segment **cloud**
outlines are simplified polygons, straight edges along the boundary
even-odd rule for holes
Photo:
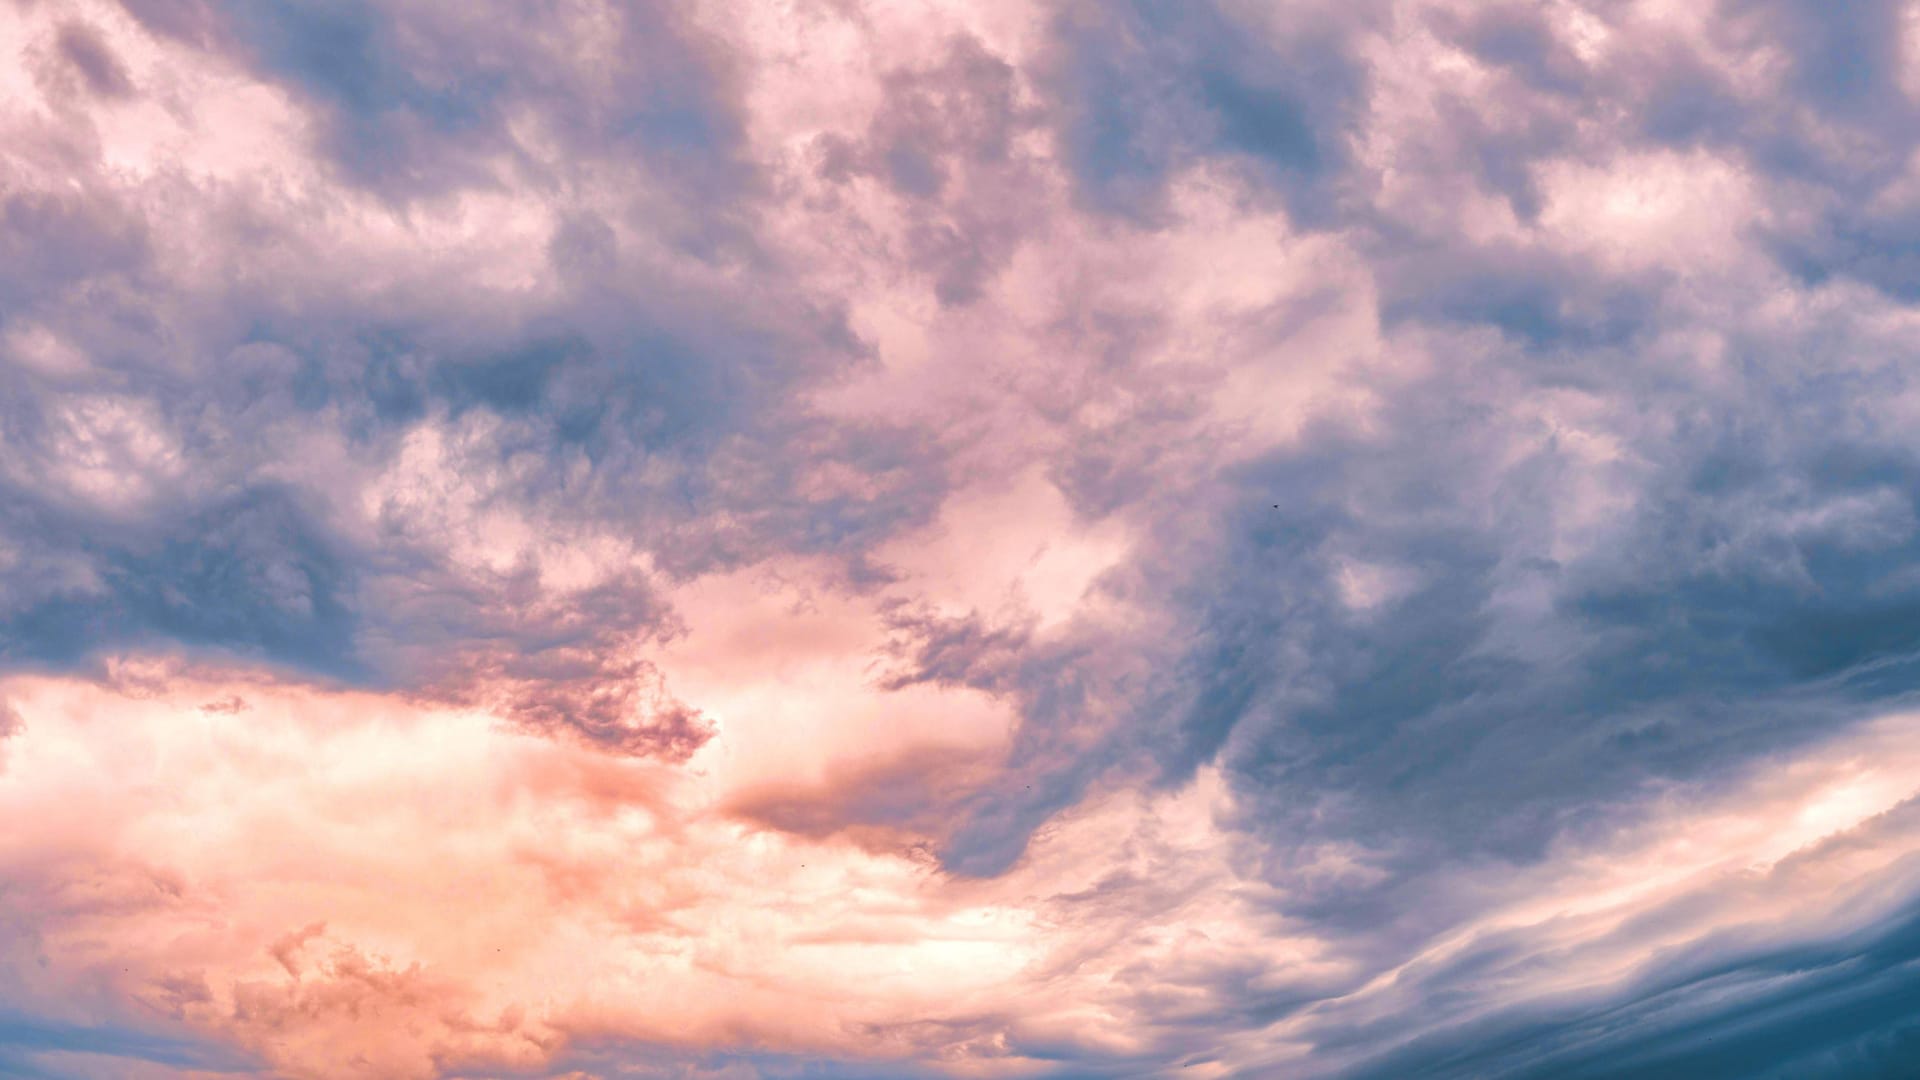
[[[1915,23],[1897,3],[1195,4],[675,5],[128,2],[7,6],[0,26],[0,266],[0,810],[59,825],[0,844],[0,1068],[54,1076],[131,1069],[396,1075],[1604,1075],[1884,1075],[1910,1048],[1912,727],[1920,550],[1913,376]]]
[[[354,671],[348,603],[353,572],[328,545],[328,538],[297,508],[297,495],[284,489],[262,488],[215,505],[178,523],[178,532],[102,553],[91,563],[92,579],[76,588],[37,588],[24,573],[12,593],[23,601],[8,620],[4,634],[11,660],[52,664],[69,664],[94,650],[171,641],[295,659],[314,669]],[[35,515],[31,506],[17,505],[11,516],[53,543],[78,547],[85,543],[62,538],[55,514]]]
[[[119,1069],[158,1066],[175,1070],[204,1070],[208,1074],[236,1072],[252,1065],[249,1060],[215,1045],[202,1045],[149,1035],[134,1030],[47,1023],[28,1014],[13,1014],[0,1021],[0,1062],[11,1074],[30,1078],[78,1074],[44,1069],[34,1058],[49,1055],[81,1055],[80,1060],[105,1057]]]
[[[1355,51],[1355,32],[1370,20],[1367,5],[1336,12],[1305,5],[1270,24],[1222,5],[1183,6],[1144,2],[1114,6],[1064,5],[1056,27],[1051,72],[1063,159],[1081,198],[1095,208],[1148,221],[1157,215],[1171,176],[1193,160],[1222,155],[1245,167],[1257,188],[1273,192],[1299,218],[1317,222],[1331,213],[1348,160],[1354,117],[1364,106],[1367,77]]]
[[[852,140],[833,132],[819,137],[819,175],[837,185],[865,176],[885,184],[909,209],[905,256],[908,266],[932,277],[935,295],[943,304],[962,304],[979,298],[985,279],[1007,263],[1038,206],[1031,189],[1041,178],[1026,136],[1039,120],[1012,67],[972,37],[958,36],[935,67],[890,72],[883,81],[884,102],[861,139]]]
[[[105,47],[84,23],[70,23],[61,27],[56,42],[58,53],[83,79],[88,90],[94,94],[106,97],[121,97],[133,92],[130,80],[116,57]]]
[[[651,599],[666,579],[793,549],[831,553],[857,567],[874,540],[924,515],[938,495],[937,464],[887,424],[829,424],[809,412],[799,390],[866,362],[836,305],[741,239],[763,196],[744,161],[737,104],[716,39],[665,10],[604,13],[642,49],[616,48],[614,67],[564,76],[528,56],[477,44],[491,29],[472,12],[288,9],[273,14],[209,5],[133,5],[133,21],[101,11],[105,35],[14,17],[66,54],[128,57],[124,79],[151,91],[118,95],[68,133],[42,126],[27,102],[79,107],[59,82],[29,89],[13,120],[36,134],[13,164],[4,220],[20,256],[0,298],[8,310],[8,593],[0,649],[14,664],[80,668],[126,650],[242,656],[323,678],[420,692],[509,697],[511,712],[542,728],[573,727],[610,746],[680,755],[704,737],[692,711],[662,698],[654,721],[626,684],[652,670],[632,651],[673,629],[672,615]],[[205,129],[215,96],[283,144],[284,161],[219,150]],[[158,140],[141,143],[118,123],[162,101]],[[808,493],[800,478],[824,468],[878,480]],[[594,187],[562,201],[550,193],[557,174]],[[547,118],[543,135],[509,122],[525,107]],[[257,79],[252,98],[227,94],[233,80]]]

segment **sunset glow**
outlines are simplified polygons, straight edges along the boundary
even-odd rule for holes
[[[0,14],[0,614],[0,1078],[566,1078],[1867,1078],[1920,1071],[1920,16],[1912,0],[685,0],[8,0]]]

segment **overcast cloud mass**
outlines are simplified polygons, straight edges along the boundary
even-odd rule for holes
[[[1700,1078],[1891,1079],[1920,1073],[1920,4],[1907,0],[0,0],[0,1076],[40,1078]]]

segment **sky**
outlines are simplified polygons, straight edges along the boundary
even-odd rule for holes
[[[1898,1078],[1920,1057],[1920,2],[1803,0],[0,0],[0,1077],[678,1080],[1020,1078]]]

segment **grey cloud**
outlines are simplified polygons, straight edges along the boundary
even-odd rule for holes
[[[159,35],[207,45],[215,39],[219,28],[216,7],[208,0],[121,0],[121,7],[142,26]]]
[[[1559,93],[1579,92],[1586,80],[1584,66],[1572,49],[1558,36],[1544,9],[1522,5],[1518,6],[1490,6],[1474,10],[1467,18],[1444,12],[1438,19],[1447,34],[1484,63],[1513,70],[1531,90]]]
[[[1791,63],[1793,98],[1837,115],[1893,107],[1905,112],[1907,107],[1894,105],[1900,98],[1897,82],[1903,5],[1891,0],[1871,0],[1838,8],[1807,0],[1730,0],[1722,5],[1731,32],[1745,33],[1783,49]]]
[[[1148,223],[1162,213],[1166,185],[1174,170],[1212,156],[1239,163],[1262,185],[1278,193],[1291,214],[1310,225],[1331,219],[1340,201],[1340,182],[1351,161],[1348,144],[1367,92],[1368,75],[1352,48],[1352,29],[1313,11],[1292,12],[1276,32],[1242,21],[1216,4],[1180,4],[1140,0],[1116,5],[1066,4],[1056,23],[1048,72],[1058,137],[1068,171],[1086,205]],[[1365,25],[1370,6],[1360,4],[1342,16]]]
[[[0,773],[4,773],[8,763],[7,740],[25,730],[25,723],[15,708],[5,698],[0,698]]]
[[[1850,277],[1904,299],[1912,295],[1910,207],[1901,179],[1915,145],[1915,106],[1899,86],[1900,5],[1876,2],[1848,5],[1844,10],[1792,0],[1733,0],[1722,5],[1705,49],[1657,38],[1633,43],[1585,83],[1591,97],[1628,105],[1626,138],[1645,137],[1657,144],[1710,147],[1735,154],[1766,188],[1765,198],[1778,208],[1806,208],[1771,226],[1771,248],[1782,266],[1811,284]],[[1749,65],[1770,53],[1786,59],[1782,86],[1737,87],[1724,69]]]
[[[1034,193],[1040,167],[1020,145],[1020,136],[1037,126],[1040,116],[1025,100],[1024,81],[1012,66],[971,37],[959,36],[950,42],[943,60],[923,70],[895,70],[883,78],[884,101],[864,133],[857,139],[835,134],[819,137],[819,174],[840,183],[857,176],[874,177],[886,185],[908,206],[911,217],[905,252],[907,263],[932,281],[936,297],[946,305],[962,305],[977,299],[988,280],[1007,262],[1040,211]]]
[[[1217,764],[1241,809],[1228,826],[1278,919],[1330,943],[1352,976],[1289,981],[1254,965],[1165,975],[1166,985],[1211,992],[1216,1017],[1166,1027],[1162,1053],[1115,1061],[1066,1042],[1023,1045],[1070,1075],[1128,1075],[1286,1016],[1362,1075],[1602,1075],[1626,1062],[1642,1075],[1877,1075],[1911,1052],[1913,914],[1901,904],[1845,927],[1734,928],[1647,968],[1622,992],[1481,1011],[1480,987],[1554,961],[1552,945],[1522,934],[1487,938],[1450,963],[1415,967],[1396,1030],[1341,1011],[1339,1000],[1528,878],[1560,845],[1607,834],[1658,784],[1707,784],[1912,700],[1920,677],[1920,457],[1896,403],[1918,392],[1897,323],[1916,294],[1915,209],[1902,189],[1914,130],[1891,55],[1893,4],[1729,3],[1703,43],[1651,36],[1586,61],[1539,11],[1505,5],[1430,25],[1489,74],[1499,102],[1436,90],[1436,130],[1411,134],[1392,165],[1433,197],[1417,207],[1374,205],[1354,151],[1376,97],[1362,39],[1387,21],[1373,5],[1257,26],[1241,8],[1144,1],[1062,7],[1033,71],[959,38],[938,64],[890,73],[871,123],[815,144],[820,178],[881,184],[911,220],[905,260],[947,306],[974,304],[1036,223],[1017,199],[1045,163],[1021,147],[1044,129],[1081,207],[1138,226],[1169,224],[1168,184],[1191,164],[1220,163],[1303,226],[1350,239],[1376,287],[1384,353],[1421,356],[1425,375],[1381,377],[1369,425],[1320,424],[1249,462],[1220,459],[1208,392],[1139,360],[1174,333],[1164,314],[1091,310],[1067,327],[1116,419],[1083,424],[1069,400],[1037,403],[1068,447],[1044,464],[1077,513],[1136,525],[1139,544],[1093,588],[1132,621],[1086,615],[1056,628],[895,608],[900,686],[934,681],[998,694],[1021,714],[1004,771],[904,761],[834,802],[771,796],[746,814],[806,834],[891,825],[931,833],[949,872],[992,876],[1017,863],[1037,829],[1104,783],[1175,787]],[[128,9],[155,30],[242,58],[315,111],[329,161],[356,186],[401,203],[515,178],[564,191],[570,166],[519,146],[502,117],[532,108],[582,162],[630,168],[637,191],[624,207],[559,210],[545,253],[550,297],[516,312],[406,284],[374,300],[276,268],[188,296],[151,266],[150,222],[100,187],[9,195],[0,210],[0,320],[50,325],[92,361],[79,375],[0,366],[0,429],[9,463],[0,534],[20,556],[0,575],[0,663],[84,669],[118,648],[168,649],[270,662],[320,677],[460,698],[492,694],[520,722],[622,751],[683,758],[709,730],[644,655],[677,628],[657,586],[789,552],[827,557],[849,590],[888,580],[874,549],[935,514],[950,478],[940,436],[904,424],[828,422],[800,405],[807,391],[871,363],[844,310],[754,241],[774,194],[745,155],[735,63],[665,5],[626,8],[611,85],[588,87],[509,32],[526,16],[488,8],[489,30],[366,6],[241,8],[143,0]],[[394,500],[362,534],[322,494],[260,479],[309,426],[339,435],[356,467],[378,472],[427,424],[449,434],[445,463],[482,505],[514,509],[551,534],[617,532],[654,564],[562,599],[543,594],[536,569],[456,566],[432,516]],[[1627,270],[1559,244],[1541,225],[1541,168],[1668,148],[1724,156],[1780,216],[1734,240],[1730,269]],[[177,477],[130,456],[109,463],[154,489],[132,512],[89,508],[55,479],[69,407],[95,398],[150,414],[182,456]],[[1317,846],[1355,850],[1368,874],[1315,877],[1294,869]],[[1778,93],[1725,73],[1765,47],[1787,58]],[[1485,195],[1515,211],[1497,240],[1462,227]],[[1520,409],[1556,394],[1586,403],[1585,428]],[[1397,589],[1356,601],[1354,566],[1395,574]],[[698,1063],[802,1074],[819,1063],[747,1057]],[[1133,910],[1136,882],[1068,902]],[[1265,361],[1282,376],[1298,345],[1276,331]],[[102,94],[114,68],[67,55]],[[263,250],[298,237],[285,222],[253,232]],[[589,1068],[621,1050],[583,1046]],[[1158,976],[1127,972],[1147,1000]]]
[[[1385,1077],[1414,1068],[1435,1076],[1560,1077],[1713,1075],[1847,1077],[1897,1076],[1914,1037],[1903,1002],[1913,993],[1912,960],[1920,943],[1912,898],[1916,881],[1911,858],[1898,860],[1848,892],[1816,900],[1802,925],[1751,922],[1740,913],[1746,894],[1793,888],[1797,874],[1855,848],[1871,849],[1875,835],[1911,829],[1915,807],[1909,802],[1866,824],[1860,832],[1829,839],[1783,861],[1767,875],[1722,880],[1713,891],[1683,895],[1603,933],[1543,943],[1557,929],[1552,922],[1481,938],[1450,961],[1402,974],[1400,990],[1439,1018],[1425,1033],[1406,1039],[1407,1025],[1385,1015],[1354,1024],[1329,1009],[1316,1037],[1326,1047],[1359,1052],[1346,1077]],[[1503,986],[1526,985],[1529,967],[1539,974],[1578,960],[1581,950],[1606,947],[1690,925],[1708,929],[1652,954],[1628,980],[1604,990],[1573,992],[1499,1004]]]
[[[1858,126],[1870,150],[1850,158],[1818,146],[1783,103],[1741,99],[1689,54],[1658,42],[1590,70],[1573,65],[1548,37],[1462,30],[1488,62],[1540,87],[1497,126],[1462,124],[1407,161],[1444,192],[1468,189],[1507,197],[1524,228],[1538,213],[1535,167],[1552,158],[1587,161],[1673,139],[1739,156],[1771,200],[1813,184],[1823,209],[1791,241],[1752,232],[1738,272],[1706,294],[1664,270],[1623,270],[1538,239],[1467,242],[1451,219],[1360,209],[1350,221],[1371,261],[1387,333],[1435,358],[1432,375],[1390,389],[1364,437],[1331,423],[1264,459],[1196,477],[1189,456],[1159,461],[1186,431],[1179,390],[1131,384],[1146,405],[1055,473],[1082,512],[1153,522],[1132,561],[1095,587],[1145,620],[1124,631],[1089,621],[1043,636],[974,619],[909,622],[903,679],[961,683],[1002,695],[1022,711],[1006,775],[952,802],[941,857],[953,873],[997,875],[1020,858],[1033,831],[1100,783],[1182,783],[1203,762],[1222,767],[1243,809],[1233,824],[1261,850],[1248,866],[1275,888],[1274,911],[1337,943],[1358,975],[1264,1002],[1276,1011],[1324,1009],[1478,909],[1478,872],[1521,878],[1560,844],[1607,833],[1660,783],[1713,784],[1752,760],[1827,737],[1862,716],[1910,705],[1916,687],[1916,456],[1904,426],[1878,406],[1912,392],[1900,345],[1874,328],[1891,302],[1862,293],[1789,329],[1747,330],[1738,314],[1762,292],[1854,277],[1904,301],[1903,205],[1885,197],[1904,138],[1882,113],[1846,106],[1835,121]],[[1418,1043],[1360,1075],[1600,1075],[1626,1059],[1655,1075],[1733,1074],[1790,1056],[1753,1018],[1796,1032],[1814,1075],[1875,1075],[1906,1037],[1879,1004],[1904,992],[1900,975],[1870,975],[1873,930],[1809,961],[1805,996],[1757,997],[1711,1016],[1716,986],[1777,977],[1772,945],[1734,946],[1729,975],[1686,975],[1631,1009],[1582,999],[1549,1017],[1525,1011]],[[1509,406],[1530,396],[1562,392],[1589,402],[1622,456],[1601,465]],[[1368,609],[1350,604],[1341,576],[1353,562],[1393,568],[1404,587]],[[1368,874],[1303,881],[1289,869],[1329,841],[1361,852]],[[1438,973],[1392,1026],[1447,1014],[1449,995],[1475,976],[1465,967]],[[1599,543],[1567,547],[1579,491],[1612,491]],[[1700,330],[1725,334],[1730,367],[1711,377],[1671,343]],[[1514,939],[1471,960],[1518,975],[1544,959],[1538,942]],[[1328,1055],[1389,1037],[1379,1029],[1343,1036],[1331,1022],[1315,1031]],[[1116,158],[1106,177],[1165,176]],[[1622,72],[1658,72],[1651,94]]]
[[[355,572],[295,491],[259,486],[190,510],[147,535],[97,526],[36,500],[30,492],[12,491],[4,518],[9,535],[31,539],[48,560],[86,560],[79,577],[54,563],[35,560],[7,573],[7,608],[0,615],[0,656],[15,663],[69,666],[107,649],[182,644],[284,662],[349,678],[366,670],[353,648]]]
[[[430,54],[413,58],[401,52],[397,19],[369,4],[232,5],[183,1],[129,3],[129,10],[149,27],[217,50],[242,52],[310,97],[326,118],[327,147],[349,176],[401,192],[430,190],[451,183],[475,183],[486,179],[485,151],[498,148],[499,96],[507,72],[487,51],[476,51],[463,64],[431,55],[431,45],[451,45],[429,24],[416,27]],[[421,68],[437,59],[444,65],[428,74]]]
[[[1913,458],[1895,430],[1842,434],[1824,414],[1839,398],[1784,407],[1763,383],[1753,400],[1712,405],[1691,396],[1620,416],[1658,472],[1636,483],[1636,505],[1611,542],[1570,561],[1551,551],[1555,492],[1584,469],[1551,443],[1512,461],[1494,396],[1514,392],[1472,367],[1415,388],[1381,423],[1381,442],[1333,436],[1217,479],[1199,495],[1173,501],[1141,566],[1108,587],[1170,619],[1137,642],[1101,637],[1016,650],[1003,635],[927,631],[915,661],[922,677],[976,682],[1020,696],[1029,719],[1016,760],[1051,773],[1052,807],[1071,802],[1091,773],[1143,752],[1177,778],[1219,754],[1252,806],[1247,824],[1277,838],[1294,829],[1405,843],[1401,873],[1474,853],[1529,861],[1580,812],[1655,776],[1686,776],[1825,729],[1848,710],[1908,694],[1915,614],[1908,575],[1916,559]],[[1000,844],[1046,811],[1021,783],[961,830],[956,864],[974,866],[968,843]],[[1340,596],[1340,559],[1399,566],[1417,584],[1379,611],[1353,612]],[[1092,756],[1071,751],[1073,729],[1103,715],[1114,732]],[[1668,407],[1693,415],[1655,443],[1652,427]]]
[[[721,311],[722,299],[665,290],[643,308],[596,276],[567,307],[526,324],[516,345],[431,319],[401,323],[314,299],[304,310],[258,296],[235,297],[256,312],[248,323],[204,328],[219,369],[152,379],[133,358],[67,386],[15,366],[9,439],[17,460],[51,476],[63,458],[64,405],[76,391],[148,411],[194,466],[176,479],[153,479],[168,496],[132,522],[81,509],[56,491],[17,490],[8,510],[7,533],[30,555],[11,589],[5,652],[18,663],[78,665],[112,649],[173,643],[262,658],[337,679],[462,691],[483,671],[517,685],[515,712],[543,728],[570,716],[594,740],[620,742],[609,710],[633,699],[613,687],[647,677],[623,660],[587,679],[594,655],[625,653],[673,626],[648,584],[633,578],[572,600],[574,613],[548,610],[525,575],[486,576],[438,565],[437,537],[399,511],[383,510],[377,548],[339,533],[323,508],[289,490],[250,486],[247,475],[301,424],[336,425],[372,464],[393,460],[405,433],[432,417],[452,425],[484,412],[488,437],[448,446],[455,468],[479,486],[482,497],[572,528],[625,527],[676,576],[794,549],[833,555],[871,576],[864,551],[881,536],[930,514],[939,497],[937,465],[910,433],[867,425],[831,425],[779,408],[787,390],[859,359],[860,351],[832,316],[801,307],[746,316]],[[645,736],[682,749],[704,730],[680,705],[661,704]],[[870,488],[804,493],[803,475],[828,462],[874,482]],[[530,653],[526,661],[491,658],[499,642]],[[546,677],[582,693],[536,687]],[[602,237],[596,258],[615,258]]]
[[[883,538],[932,515],[944,485],[930,441],[902,425],[828,422],[806,410],[805,390],[872,362],[836,299],[813,294],[740,228],[768,207],[741,149],[730,64],[722,49],[663,6],[620,9],[621,61],[598,87],[525,51],[535,45],[447,12],[140,3],[129,11],[156,32],[237,58],[285,84],[322,119],[323,149],[354,185],[399,202],[429,200],[502,178],[482,170],[518,154],[501,120],[505,108],[536,108],[581,157],[519,164],[540,186],[588,168],[632,169],[631,199],[589,209],[560,204],[546,253],[550,300],[514,306],[435,281],[405,281],[375,296],[317,265],[315,227],[260,190],[199,188],[185,175],[125,186],[110,177],[85,132],[23,147],[20,164],[79,179],[69,190],[36,190],[29,170],[1,208],[0,312],[12,351],[0,365],[0,435],[10,467],[0,533],[13,552],[0,593],[0,655],[8,666],[88,670],[125,649],[255,661],[321,679],[471,700],[488,696],[530,728],[575,734],[611,749],[681,758],[711,733],[696,707],[676,700],[641,653],[678,627],[657,586],[789,550],[828,556],[856,588],[886,577],[867,552]],[[395,466],[411,434],[430,424],[449,433],[443,463],[483,507],[507,509],[549,534],[617,534],[654,559],[658,579],[624,571],[560,603],[542,592],[534,569],[482,570],[450,563],[443,523],[402,505],[347,505],[299,456],[315,439],[345,455],[340,466],[367,476]],[[211,285],[154,262],[154,206],[193,208],[207,254],[238,271]],[[76,455],[97,458],[96,474],[137,492],[126,505],[106,509],[70,486]],[[321,216],[335,211],[324,186],[303,206]],[[42,346],[69,356],[49,367]]]
[[[150,250],[144,218],[104,194],[90,191],[60,193],[16,190],[0,199],[0,316],[18,316],[30,306],[58,299],[64,291],[88,280],[112,277],[124,279],[144,268]]]
[[[804,836],[837,837],[896,854],[904,849],[926,857],[924,837],[939,833],[948,812],[999,768],[992,755],[965,751],[937,750],[907,753],[901,757],[836,773],[818,784],[758,790],[736,800],[729,810],[743,819]]]
[[[1862,281],[1902,301],[1920,300],[1920,205],[1869,206],[1835,205],[1819,216],[1812,227],[1777,236],[1773,246],[1783,264],[1810,284],[1819,285],[1844,277]]]
[[[133,90],[131,80],[119,60],[89,27],[80,23],[68,23],[61,27],[56,40],[58,52],[82,76],[90,90],[97,95],[113,98],[129,96]]]
[[[567,156],[625,162],[674,192],[684,213],[681,241],[706,252],[737,246],[744,240],[722,195],[746,196],[758,181],[743,153],[731,61],[722,47],[688,24],[672,5],[643,3],[610,8],[612,70],[583,66],[551,52],[556,39],[541,28],[542,11],[511,4],[393,9],[365,2],[263,5],[185,0],[128,0],[129,12],[156,31],[240,58],[298,94],[322,119],[323,150],[349,180],[393,198],[409,200],[469,187],[494,188],[517,176],[551,184],[570,168],[565,161],[546,160],[512,133],[506,121],[511,109],[532,109],[561,141]]]
[[[1442,220],[1424,224],[1367,215],[1386,321],[1438,336],[1452,372],[1404,391],[1382,419],[1384,443],[1351,442],[1333,433],[1181,500],[1152,492],[1155,473],[1132,470],[1116,495],[1083,507],[1147,504],[1166,520],[1125,595],[1173,615],[1150,656],[1125,661],[1126,642],[1035,645],[1011,658],[986,630],[925,628],[917,664],[922,677],[986,685],[1016,696],[1030,719],[1015,750],[1016,774],[953,835],[950,866],[991,874],[1020,852],[1022,831],[1078,797],[1091,776],[1144,751],[1176,777],[1221,753],[1267,834],[1326,831],[1328,785],[1357,837],[1403,836],[1392,880],[1473,852],[1525,862],[1615,798],[1654,776],[1688,776],[1826,729],[1865,704],[1902,701],[1911,690],[1913,541],[1912,450],[1897,429],[1861,426],[1856,396],[1900,394],[1908,382],[1884,365],[1820,377],[1795,371],[1798,349],[1873,349],[1816,334],[1793,344],[1736,338],[1751,377],[1728,399],[1633,355],[1697,318],[1665,275],[1604,270],[1582,255],[1462,244]],[[1563,563],[1544,542],[1555,490],[1585,470],[1553,449],[1496,467],[1512,431],[1495,435],[1500,397],[1558,385],[1606,396],[1627,442],[1657,468],[1632,478],[1635,501],[1618,549]],[[1585,70],[1540,20],[1518,10],[1484,13],[1453,30],[1470,51],[1541,89],[1623,95],[1633,104],[1620,133],[1735,124],[1723,137],[1759,156],[1779,137],[1802,138],[1769,114],[1779,103],[1733,102],[1706,88],[1640,98],[1616,73],[1645,62],[1712,84],[1675,51],[1631,52],[1616,69]],[[1156,109],[1183,90],[1150,82],[1151,99],[1104,128],[1089,113],[1067,138],[1112,135],[1101,177],[1158,184],[1171,154],[1147,155],[1140,140]],[[1534,143],[1515,165],[1489,171],[1485,133],[1468,135],[1421,165],[1438,175],[1463,170],[1527,208],[1532,158],[1599,148],[1555,137]],[[1348,613],[1334,580],[1340,555],[1398,564],[1423,583],[1378,616]],[[1834,259],[1899,296],[1898,229],[1869,232],[1887,257]],[[1115,34],[1096,66],[1159,47],[1092,16],[1062,34]],[[1478,365],[1473,328],[1491,328],[1526,350]],[[1802,79],[1823,79],[1826,36],[1794,41]],[[1852,175],[1830,158],[1782,173],[1782,183]],[[1516,102],[1568,131],[1567,105],[1536,96]],[[1804,9],[1760,10],[1760,27],[1787,37]],[[1089,753],[1060,732],[1089,723],[1113,728]],[[1326,914],[1394,911],[1345,894],[1325,904]],[[1119,84],[1104,96],[1062,83],[1065,102],[1125,101]],[[1812,532],[1794,522],[1860,512],[1870,516]],[[1866,90],[1835,85],[1820,103],[1852,102]],[[1681,123],[1675,98],[1690,94],[1696,119]],[[1215,24],[1205,16],[1179,22],[1179,34]]]
[[[1585,260],[1565,258],[1552,251],[1458,245],[1447,238],[1430,238],[1398,231],[1383,246],[1379,261],[1382,293],[1381,316],[1388,321],[1415,320],[1492,327],[1535,350],[1566,350],[1630,346],[1658,329],[1663,282],[1654,274],[1628,275],[1598,272]],[[1531,203],[1531,188],[1524,188],[1513,197]]]

